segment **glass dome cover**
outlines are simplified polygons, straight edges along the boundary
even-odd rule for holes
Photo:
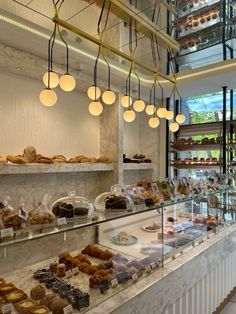
[[[75,191],[68,191],[68,196],[60,198],[53,202],[51,206],[51,209],[55,216],[61,218],[85,217],[91,216],[93,215],[95,211],[94,204],[86,198],[77,196],[75,195]]]

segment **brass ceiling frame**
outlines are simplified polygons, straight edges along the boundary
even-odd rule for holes
[[[159,45],[167,49],[168,48],[172,49],[175,52],[179,52],[180,48],[179,43],[175,40],[169,35],[159,28],[158,28],[156,24],[151,21],[143,12],[138,11],[135,7],[131,5],[125,0],[106,0],[106,5],[111,3],[110,11],[119,18],[128,23],[131,19],[135,21],[137,26],[137,31],[141,33],[147,37],[154,35],[158,40]],[[160,3],[166,6],[168,10],[172,10],[172,14],[173,12],[172,7],[165,2],[165,0],[160,0]],[[101,7],[103,4],[104,0],[97,0],[97,5]]]
[[[101,47],[113,53],[122,58],[127,60],[140,67],[152,73],[157,75],[170,82],[174,84],[176,83],[176,80],[171,76],[166,75],[142,63],[135,59],[134,57],[127,54],[119,50],[99,39],[89,34],[69,23],[61,19],[56,15],[55,16],[52,20],[55,24],[56,23],[67,30],[72,32]]]

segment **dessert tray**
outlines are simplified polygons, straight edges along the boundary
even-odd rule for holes
[[[113,236],[111,240],[113,244],[125,246],[133,245],[137,243],[138,242],[138,238],[134,236],[130,235],[128,235],[126,240],[124,241],[123,239],[123,241],[117,236]]]

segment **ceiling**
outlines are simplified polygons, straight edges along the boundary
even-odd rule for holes
[[[18,73],[17,67],[21,67],[23,75],[30,75],[35,78],[40,79],[46,68],[48,38],[52,32],[53,26],[51,19],[54,15],[53,5],[51,0],[5,0],[0,2],[0,42],[2,44],[27,53],[27,57],[22,55],[18,60],[21,64],[17,64],[17,58],[13,63],[11,58],[5,58],[5,62],[0,62],[0,69],[5,70],[11,69],[11,71]],[[91,84],[92,78],[94,59],[98,48],[93,44],[91,44],[69,32],[64,32],[65,39],[70,44],[70,66],[73,72],[83,84],[79,84],[80,88],[84,91],[86,87]],[[223,85],[232,88],[236,88],[236,84],[235,65],[225,71],[213,72],[203,76],[192,76],[191,79],[180,79],[178,85],[182,98],[220,91]],[[66,20],[70,23],[93,35],[97,35],[97,26],[100,10],[93,0],[88,2],[79,0],[65,0],[61,14],[61,18]],[[116,19],[110,18],[109,25],[108,39],[119,35],[115,45],[123,50],[127,49],[127,31],[124,27],[123,23]],[[123,91],[127,72],[127,64],[122,64],[113,60],[115,65],[112,68],[112,81],[118,90]],[[138,45],[140,50],[138,53],[140,58],[151,65],[152,61],[151,57],[152,55],[149,40],[140,36]],[[57,44],[55,48],[54,60],[59,70],[63,72],[65,65],[65,47],[61,44]],[[34,56],[44,60],[41,71],[33,71],[32,66]],[[103,65],[99,71],[100,79],[106,86],[107,68]],[[145,1],[144,9],[147,16],[153,9],[153,1]],[[147,87],[150,87],[152,77],[144,76],[143,84],[146,88],[145,94],[147,95]],[[180,78],[192,71],[188,69],[179,75]],[[137,90],[137,80],[133,85],[133,90]],[[1,16],[9,16],[9,20],[4,20]],[[166,96],[170,94],[170,89],[166,89]],[[162,63],[164,69],[166,66],[164,59]],[[16,23],[8,22],[10,21],[16,21]]]

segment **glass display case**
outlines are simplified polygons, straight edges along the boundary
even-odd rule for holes
[[[17,257],[19,266],[9,267],[8,271],[1,272],[0,287],[0,305],[3,313],[15,311],[19,313],[25,313],[25,308],[32,307],[29,313],[47,313],[51,312],[57,314],[65,312],[71,313],[78,310],[85,312],[149,275],[179,255],[210,238],[236,222],[235,212],[228,210],[227,195],[228,187],[217,183],[197,184],[183,178],[177,183],[175,192],[173,182],[152,182],[153,194],[149,193],[153,203],[147,197],[148,184],[140,182],[134,187],[122,187],[122,195],[118,194],[119,187],[112,188],[112,193],[128,200],[130,207],[122,211],[110,211],[108,216],[103,209],[96,209],[96,204],[91,210],[92,215],[87,215],[84,221],[79,221],[76,216],[72,225],[72,217],[55,217],[55,226],[49,230],[43,229],[37,233],[30,231],[25,237],[17,238],[12,227],[2,226],[1,235],[0,252],[3,252],[4,257],[0,254],[0,269],[5,257],[9,255]],[[135,191],[144,197],[140,199],[147,201],[146,206],[136,207],[127,191],[131,194]],[[34,264],[26,260],[27,253],[24,248],[28,248],[37,256]],[[77,205],[75,196],[70,194],[69,198],[61,199],[62,203]],[[166,197],[167,190],[173,197],[164,199],[152,196],[161,192],[161,186]],[[43,249],[39,250],[39,240],[45,240]],[[46,254],[47,247],[51,242],[50,255]],[[57,240],[57,235],[62,235],[62,240]],[[64,224],[60,224],[61,218],[65,218]],[[58,201],[53,203],[53,207],[58,206]]]

